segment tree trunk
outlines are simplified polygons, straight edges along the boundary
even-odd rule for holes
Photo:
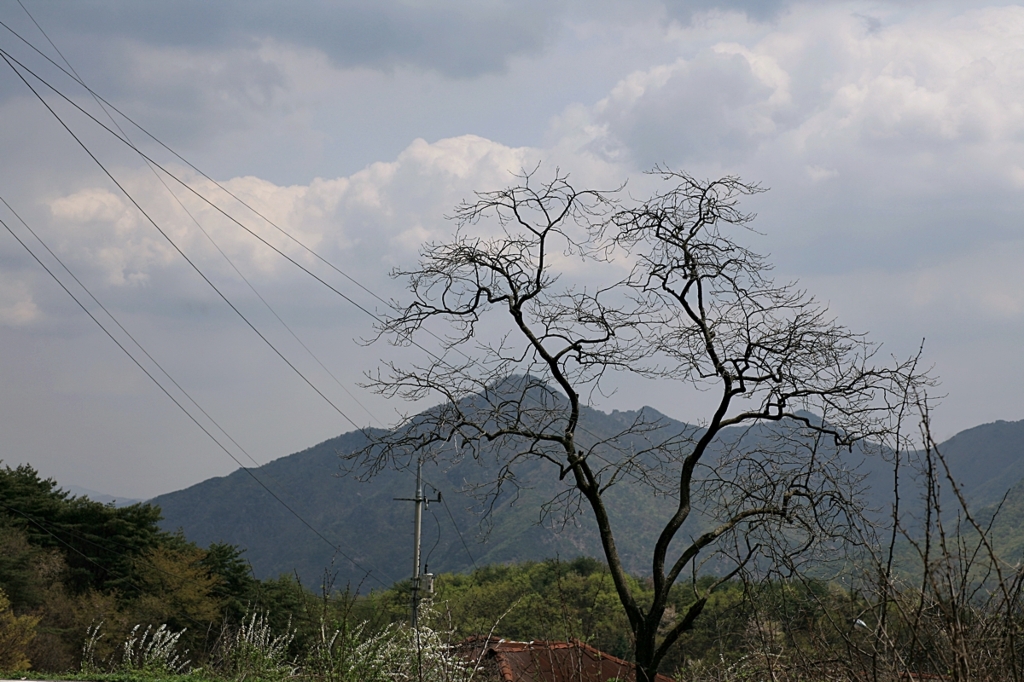
[[[657,624],[651,627],[648,623],[644,623],[635,634],[636,639],[635,648],[636,682],[654,682],[657,672],[657,666],[655,662]]]

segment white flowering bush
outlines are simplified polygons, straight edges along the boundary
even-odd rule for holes
[[[424,603],[418,629],[402,624],[393,624],[373,633],[366,622],[356,625],[344,622],[338,627],[330,627],[322,620],[318,635],[297,661],[288,653],[296,634],[290,627],[283,635],[272,632],[267,613],[256,611],[246,616],[237,628],[225,628],[218,639],[208,666],[194,669],[186,658],[188,651],[179,652],[179,641],[184,631],[174,632],[164,625],[158,627],[135,625],[121,647],[119,662],[115,658],[101,665],[96,661],[96,647],[102,636],[102,622],[89,626],[82,652],[82,672],[99,673],[103,668],[112,672],[140,672],[143,678],[161,678],[192,673],[204,678],[236,682],[280,682],[291,679],[319,682],[474,682],[476,666],[462,657],[454,644],[455,629],[449,619]]]
[[[433,627],[440,617],[434,612],[425,607],[421,613],[423,624],[416,630],[404,625],[392,625],[375,634],[366,634],[366,623],[351,627],[346,625],[332,631],[322,625],[320,639],[311,649],[304,671],[305,676],[328,682],[472,682],[476,668],[461,657],[452,645],[453,630],[450,625],[440,628]]]
[[[310,649],[304,668],[304,676],[327,682],[392,682],[398,679],[395,674],[402,666],[402,659],[409,654],[396,643],[397,628],[390,626],[375,634],[366,634],[366,622],[355,626],[346,624],[332,632],[322,623],[320,637]]]
[[[299,667],[289,657],[288,649],[295,635],[291,630],[283,634],[274,635],[271,630],[266,613],[256,611],[244,619],[236,630],[222,634],[219,654],[221,674],[238,682],[249,680],[280,680],[295,676]]]
[[[100,633],[104,621],[94,622],[94,623],[87,627],[86,634],[86,638],[82,648],[81,672],[88,674],[101,672],[101,668],[96,661],[96,651],[98,643],[105,635]]]
[[[187,674],[191,669],[190,660],[183,658],[189,652],[178,653],[179,640],[184,631],[173,632],[164,624],[153,630],[151,625],[140,633],[140,625],[136,625],[130,632],[122,646],[120,670],[138,670],[154,673]],[[99,626],[96,626],[93,637],[97,638]]]

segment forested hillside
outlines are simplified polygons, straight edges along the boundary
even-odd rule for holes
[[[351,432],[252,470],[255,475],[331,543],[322,540],[243,469],[152,500],[163,511],[162,529],[169,531],[181,530],[187,538],[201,545],[226,542],[243,548],[257,576],[266,578],[295,571],[307,584],[318,584],[326,569],[336,572],[341,583],[379,587],[407,577],[412,567],[412,504],[393,498],[410,498],[414,491],[414,472],[385,470],[367,482],[343,473],[341,456],[359,449],[367,442],[364,432]],[[540,505],[559,490],[558,473],[537,463],[517,496],[506,495],[484,519],[479,502],[458,491],[488,475],[487,465],[465,462],[447,470],[428,463],[425,472],[427,498],[442,492],[443,503],[432,503],[425,515],[423,549],[432,572],[464,571],[478,565],[584,555],[601,558],[600,542],[584,514],[562,528],[555,517],[541,522]],[[971,504],[978,508],[993,504],[1024,475],[1024,425],[1024,421],[986,424],[964,431],[939,446]],[[613,494],[620,496],[615,508],[628,510],[616,521],[624,529],[619,542],[630,572],[646,573],[643,550],[652,545],[659,520],[671,502],[649,496],[644,489],[622,485]],[[884,515],[891,504],[892,476],[889,462],[854,452],[849,454],[850,466],[864,476],[863,493],[866,505]],[[590,409],[585,413],[585,428],[597,436],[607,438],[638,413],[614,412],[609,414]],[[904,505],[908,509],[922,502],[913,480],[903,475]],[[665,430],[693,429],[645,407],[646,413],[664,420]],[[764,434],[756,430],[732,435],[754,440]]]
[[[162,529],[182,531],[187,538],[202,545],[220,541],[242,547],[259,578],[295,572],[308,584],[318,584],[327,568],[343,583],[377,588],[408,576],[412,562],[412,505],[397,499],[413,497],[414,472],[385,469],[368,481],[344,474],[342,456],[364,446],[367,434],[351,432],[248,472],[240,470],[152,500],[163,512]],[[553,465],[534,461],[517,480],[518,490],[508,489],[491,508],[461,492],[493,475],[497,461],[483,456],[446,469],[428,461],[424,471],[428,499],[442,493],[442,503],[430,503],[423,526],[423,551],[432,572],[464,571],[478,565],[583,555],[602,558],[599,537],[583,511],[566,523],[558,514],[541,518],[542,505],[566,488]],[[649,570],[645,557],[674,501],[653,495],[646,487],[625,482],[610,490],[611,510],[617,510],[618,545],[628,570],[642,575]],[[868,507],[885,508],[891,488],[886,477],[888,464],[879,458],[867,458],[856,448],[845,456],[851,469],[866,477],[863,489]],[[582,422],[589,438],[611,438],[639,412],[602,412],[587,408]],[[720,451],[739,438],[754,450],[758,439],[770,437],[770,427],[729,432],[717,446]],[[660,420],[663,431],[699,433],[699,429],[668,418],[649,407],[642,410],[647,418]],[[698,515],[690,522],[690,533],[701,532],[709,522]],[[267,488],[282,499],[276,501]],[[304,521],[325,537],[319,537]]]
[[[338,573],[340,582],[379,587],[407,577],[412,565],[412,504],[396,499],[414,496],[414,472],[385,470],[367,482],[343,473],[341,456],[364,446],[366,435],[354,431],[253,470],[254,475],[347,556],[342,556],[301,521],[244,470],[151,500],[163,510],[162,528],[181,531],[197,543],[227,542],[244,547],[258,577],[296,571],[304,582],[317,583],[327,568]],[[459,491],[490,474],[488,466],[468,462],[447,470],[432,464],[425,466],[426,497],[435,499],[440,491],[443,501],[430,503],[424,521],[423,550],[432,571],[463,571],[478,565],[581,555],[600,556],[599,539],[584,516],[563,526],[556,517],[541,523],[540,508],[562,485],[553,467],[537,463],[519,480],[520,490],[503,494],[487,518],[482,518],[479,502]],[[623,485],[614,494],[630,500],[618,507],[629,510],[618,522],[630,530],[622,535],[621,545],[630,570],[643,571],[642,551],[653,539],[656,519],[666,512],[666,499],[646,497],[640,489]],[[588,410],[586,428],[603,438],[612,436],[622,420],[631,419],[636,413],[602,413]],[[665,418],[665,429],[686,429],[686,425]]]
[[[326,608],[336,622],[369,622],[370,632],[407,617],[411,519],[409,504],[391,498],[411,496],[412,476],[407,472],[385,471],[367,483],[339,475],[339,455],[362,446],[366,435],[352,432],[264,466],[254,473],[358,564],[338,555],[243,471],[162,498],[171,514],[196,520],[195,526],[160,519],[161,509],[151,502],[119,508],[73,497],[26,466],[0,469],[0,615],[5,633],[30,633],[21,646],[21,664],[54,671],[79,665],[86,629],[102,621],[110,636],[98,641],[95,654],[113,666],[119,644],[135,624],[161,625],[184,632],[182,644],[201,658],[215,655],[220,628],[240,623],[247,613],[266,613],[273,632],[294,631],[290,656],[309,649]],[[564,529],[537,524],[539,502],[557,479],[539,468],[517,500],[506,499],[496,507],[486,541],[471,499],[454,494],[431,506],[424,532],[424,550],[437,577],[435,599],[444,609],[454,638],[490,630],[515,639],[583,637],[612,653],[628,653],[621,611],[602,562],[578,555],[598,552],[585,520]],[[717,592],[706,615],[664,668],[741,660],[750,643],[752,613],[776,614],[781,603],[789,610],[785,627],[805,636],[831,628],[832,646],[862,635],[835,622],[838,611],[868,618],[856,595],[832,583],[762,583],[756,589],[737,583]],[[984,526],[996,517],[989,537],[1006,559],[1024,556],[1024,481],[998,492],[1016,465],[1015,448],[1024,436],[1024,423],[998,423],[967,430],[939,446]],[[624,485],[628,513],[619,519],[639,590],[645,589],[641,549],[650,539],[653,516],[664,512],[665,499],[647,498]],[[863,462],[857,452],[849,454],[851,466],[861,465],[869,500],[885,501],[890,479],[885,460]],[[326,570],[353,585],[377,591],[357,599],[340,596],[321,602],[316,595]],[[426,478],[436,488],[453,490],[473,480],[472,471],[428,469]],[[636,413],[590,413],[587,429],[607,433]],[[689,587],[675,594],[683,609],[694,595]],[[747,439],[767,438],[767,433],[752,431],[732,435]],[[448,515],[449,510],[464,533],[464,547]],[[689,428],[666,419],[666,428]],[[295,566],[305,588],[292,578]]]
[[[283,628],[296,609],[300,592],[292,577],[262,582],[253,578],[238,548],[216,543],[203,548],[179,535],[158,528],[160,508],[142,503],[119,508],[72,496],[25,464],[16,468],[0,467],[0,671],[29,665],[41,670],[66,670],[79,664],[87,629],[103,622],[106,634],[97,644],[97,656],[112,656],[117,645],[135,624],[164,624],[176,631],[185,631],[181,645],[195,651],[208,650],[225,622],[238,623],[249,608],[268,609]],[[12,622],[19,623],[26,634],[23,640],[11,639]]]

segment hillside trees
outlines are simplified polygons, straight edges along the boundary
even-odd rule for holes
[[[575,188],[564,174],[542,183],[529,173],[505,189],[482,193],[455,208],[456,233],[450,241],[425,244],[417,267],[394,274],[408,278],[412,301],[381,323],[380,335],[399,345],[438,343],[418,364],[386,363],[370,382],[384,396],[443,401],[351,456],[350,464],[371,474],[387,466],[410,466],[418,459],[490,462],[495,475],[474,485],[487,505],[514,498],[523,468],[542,462],[564,487],[540,509],[544,518],[565,523],[581,518],[596,525],[613,582],[633,636],[638,680],[652,679],[670,649],[698,619],[711,592],[741,571],[773,566],[795,567],[799,555],[853,538],[857,521],[856,480],[841,452],[864,440],[884,441],[895,433],[898,409],[908,392],[928,380],[915,371],[915,360],[880,362],[876,344],[837,323],[823,306],[797,287],[773,281],[769,261],[739,242],[752,217],[739,209],[739,199],[762,190],[733,177],[703,182],[683,173],[656,169],[666,188],[641,201],[622,199],[619,193]],[[582,408],[608,384],[613,373],[673,384],[678,391],[703,391],[712,398],[710,411],[698,426],[674,432],[642,410],[613,438],[593,438],[581,421]],[[667,502],[658,539],[648,552],[652,591],[642,596],[631,584],[618,550],[613,490],[616,485],[641,485]],[[707,562],[713,560],[721,579],[702,586],[701,595],[682,613],[668,608],[673,587]]]
[[[216,543],[204,550],[178,534],[159,530],[160,508],[146,503],[119,508],[68,495],[52,480],[43,478],[30,466],[0,467],[0,596],[0,631],[0,650],[19,650],[19,658],[0,652],[0,660],[45,670],[64,670],[76,664],[87,627],[103,621],[110,636],[99,643],[98,658],[105,659],[115,655],[113,641],[136,624],[168,627],[176,631],[187,630],[182,644],[201,654],[210,645],[222,626],[238,626],[248,610],[269,611],[284,624],[305,609],[304,599],[311,599],[293,579],[257,582],[238,547]]]
[[[0,588],[0,670],[9,671],[21,671],[29,668],[30,662],[27,653],[29,645],[35,636],[35,628],[38,623],[38,618],[26,615],[16,616],[11,609],[10,602],[4,590]]]
[[[82,498],[72,497],[58,488],[55,481],[41,478],[30,465],[0,469],[0,521],[24,531],[33,546],[62,552],[68,568],[63,578],[64,585],[77,594],[91,589],[109,590],[129,590],[136,558],[157,547],[165,536],[157,525],[160,518],[159,508],[146,504],[138,504],[117,508]],[[12,601],[18,604],[18,597],[12,596]]]

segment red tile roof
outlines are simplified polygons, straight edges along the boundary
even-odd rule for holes
[[[564,641],[541,641],[521,642],[479,637],[467,640],[461,646],[466,656],[496,671],[501,682],[606,682],[610,680],[635,681],[635,671],[633,664],[605,653],[578,640]],[[673,682],[671,678],[664,675],[657,675],[656,682]]]

